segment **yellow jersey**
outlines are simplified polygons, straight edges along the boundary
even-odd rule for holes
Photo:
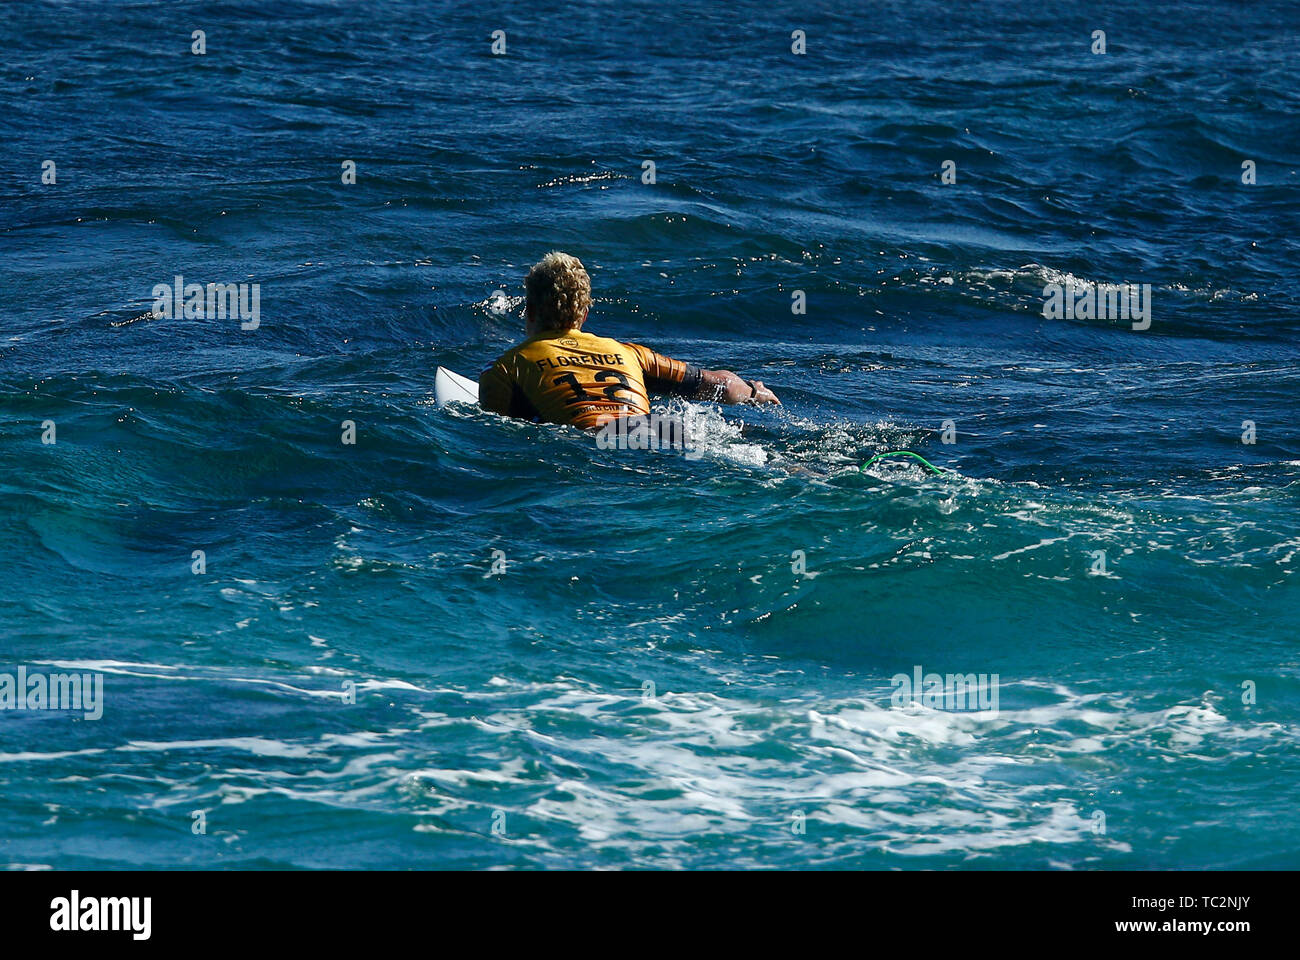
[[[578,330],[546,330],[507,351],[480,376],[480,405],[485,409],[510,416],[595,429],[611,417],[650,413],[648,392],[670,392],[693,396],[701,385],[701,372],[697,367],[661,355],[641,345],[624,343]]]

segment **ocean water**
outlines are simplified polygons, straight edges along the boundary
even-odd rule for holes
[[[1300,9],[1292,2],[720,4],[631,3],[37,3],[7,6],[0,24],[0,671],[102,676],[102,717],[66,710],[0,711],[0,862],[15,868],[1269,868],[1300,866],[1300,596],[1300,299],[1296,295]],[[767,382],[785,401],[779,410],[668,404],[698,424],[701,453],[602,450],[581,433],[431,403],[437,365],[473,375],[521,336],[522,273],[552,247],[581,256],[596,288],[589,329]],[[1150,284],[1150,323],[1043,316],[1046,287],[1061,283]],[[260,320],[153,317],[154,285],[258,283]],[[985,674],[996,710],[904,699],[896,676]],[[912,448],[951,472],[937,477],[897,462],[857,468],[875,452]]]

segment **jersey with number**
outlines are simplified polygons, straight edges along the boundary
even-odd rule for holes
[[[597,428],[607,417],[650,413],[648,392],[669,392],[692,396],[700,387],[701,373],[698,367],[662,356],[641,345],[624,343],[577,330],[560,331],[550,330],[535,335],[505,353],[480,376],[480,406],[491,411],[532,420],[574,425],[586,429]]]

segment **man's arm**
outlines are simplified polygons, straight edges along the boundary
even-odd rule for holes
[[[701,383],[698,396],[703,399],[710,399],[720,403],[735,404],[750,402],[781,404],[777,396],[760,381],[746,381],[733,372],[725,370],[701,370]]]
[[[479,404],[482,409],[507,416],[537,421],[539,417],[538,412],[513,377],[511,377],[502,360],[498,360],[479,376]]]
[[[510,415],[510,402],[512,394],[512,384],[498,362],[482,372],[479,378],[479,404],[482,409],[504,415]]]
[[[666,357],[638,344],[626,344],[633,351],[643,370],[647,389],[653,392],[666,392],[697,399],[730,404],[750,402],[761,403],[780,403],[776,396],[759,381],[749,382],[728,370],[703,370],[690,364]]]

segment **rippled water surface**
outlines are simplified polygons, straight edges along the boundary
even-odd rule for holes
[[[0,862],[17,867],[741,867],[1252,868],[1300,866],[1300,658],[1300,409],[1297,64],[1300,10],[1294,3],[942,3],[665,5],[640,1],[596,4],[34,3],[5,9],[0,72],[0,671],[101,673],[103,718],[53,711],[0,712]],[[596,286],[589,329],[766,381],[786,402],[778,411],[680,405],[704,436],[702,457],[599,449],[583,434],[431,403],[436,366],[474,374],[521,335],[521,274],[551,247],[581,256]],[[260,283],[260,323],[151,317],[155,283]],[[1150,283],[1152,325],[1042,316],[1047,284]],[[996,712],[894,703],[892,676],[923,671],[998,675]],[[855,469],[874,453],[905,447],[953,471],[939,478],[899,463]]]

